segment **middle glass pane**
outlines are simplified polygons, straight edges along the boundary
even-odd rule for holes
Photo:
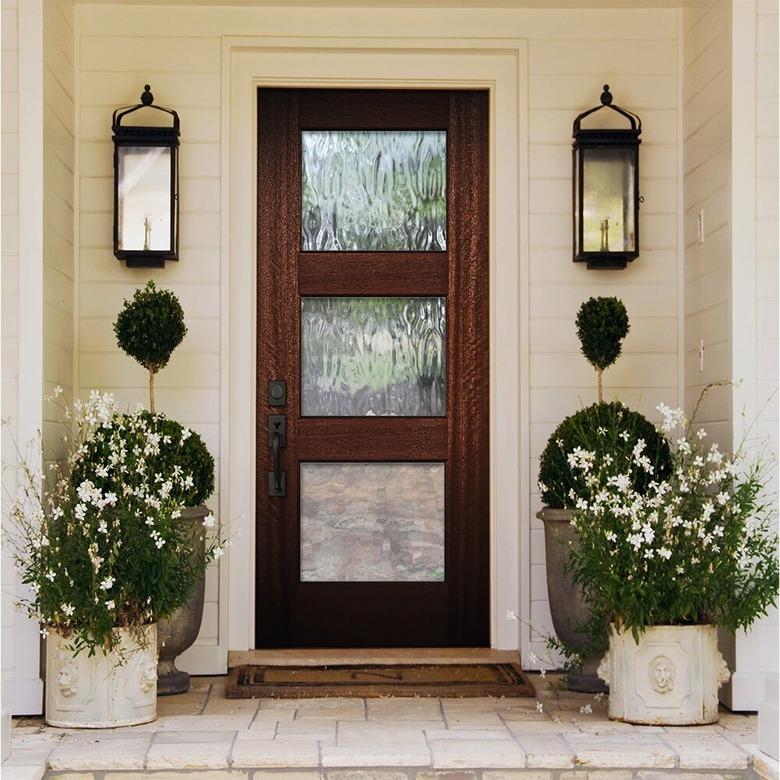
[[[443,416],[446,412],[446,306],[444,297],[303,297],[301,301],[301,346],[302,416]]]
[[[322,131],[302,131],[302,179],[301,249],[306,251],[446,251],[446,132],[442,130],[404,130],[382,131],[348,130]]]

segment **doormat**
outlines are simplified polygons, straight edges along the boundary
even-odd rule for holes
[[[475,663],[468,664],[335,665],[325,666],[284,666],[242,665],[231,670],[226,687],[226,697],[230,699],[267,697],[272,698],[358,697],[366,698],[400,696],[405,697],[536,697],[533,686],[517,663]]]

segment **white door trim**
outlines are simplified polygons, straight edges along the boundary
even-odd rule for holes
[[[490,162],[491,534],[491,646],[500,649],[530,650],[529,630],[530,590],[528,311],[528,238],[527,41],[523,39],[420,39],[265,37],[223,38],[222,58],[222,293],[221,306],[222,402],[221,477],[220,515],[235,539],[220,568],[220,656],[226,669],[227,650],[253,649],[255,621],[255,537],[254,530],[256,311],[256,169],[257,87],[262,86],[392,87],[421,88],[484,88],[490,91]],[[509,611],[516,613],[524,623],[506,618]]]

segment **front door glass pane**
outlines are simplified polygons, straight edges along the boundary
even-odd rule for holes
[[[301,249],[306,251],[444,251],[446,247],[446,130],[365,131],[361,130],[302,131],[302,194]]]
[[[303,297],[301,306],[302,415],[309,416],[440,416],[445,415],[446,357],[445,343],[446,325],[445,297]]]
[[[300,464],[300,577],[303,582],[444,582],[444,464],[435,462],[371,463],[314,462]]]

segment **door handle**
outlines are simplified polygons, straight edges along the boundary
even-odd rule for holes
[[[281,470],[281,448],[286,447],[286,415],[268,415],[269,443],[272,456],[272,471],[268,472],[268,495],[272,497],[286,497],[286,473]]]
[[[280,467],[280,446],[281,438],[279,432],[275,431],[272,436],[272,456],[273,464],[274,486],[274,492],[277,496],[281,493],[282,485],[282,473]]]

